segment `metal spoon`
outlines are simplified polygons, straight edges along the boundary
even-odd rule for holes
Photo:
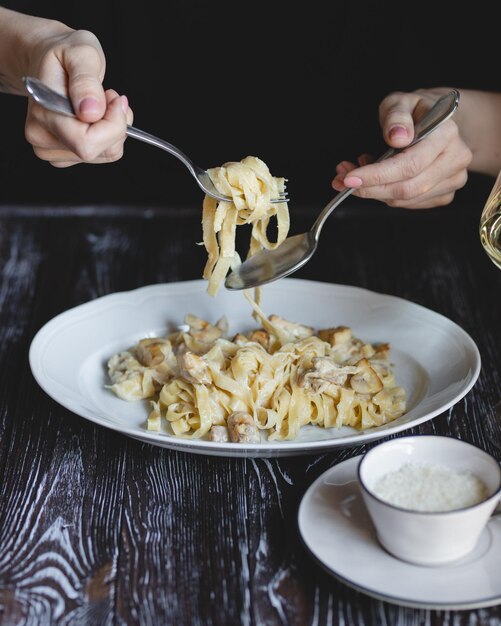
[[[332,211],[347,197],[353,192],[354,188],[348,188],[337,194],[324,208],[313,225],[311,231],[286,238],[282,244],[273,250],[262,250],[250,257],[228,275],[225,281],[225,285],[228,289],[235,290],[254,288],[286,276],[294,272],[304,265],[312,256],[316,250],[323,224]],[[450,118],[457,108],[460,94],[454,89],[438,99],[431,109],[415,124],[415,137],[411,146],[424,138],[446,120]],[[376,162],[382,161],[401,151],[400,149],[388,149]]]

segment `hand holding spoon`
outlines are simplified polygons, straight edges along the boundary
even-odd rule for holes
[[[228,275],[225,281],[225,285],[228,289],[237,290],[254,288],[286,276],[294,272],[304,265],[312,256],[316,250],[323,224],[332,211],[347,197],[353,192],[354,188],[347,188],[335,196],[325,207],[317,218],[310,231],[286,238],[277,248],[261,250],[245,261]],[[454,89],[447,94],[438,99],[430,110],[415,124],[415,138],[405,149],[413,145],[424,138],[446,120],[450,118],[457,108],[459,101],[459,92]],[[401,149],[388,149],[376,162],[384,160],[403,150]]]

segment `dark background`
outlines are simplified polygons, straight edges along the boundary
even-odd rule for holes
[[[367,151],[377,156],[382,150],[376,106],[389,91],[441,85],[498,90],[498,34],[491,4],[425,4],[382,2],[223,2],[143,0],[132,4],[110,0],[78,2],[65,0],[24,1],[2,2],[3,6],[63,21],[74,28],[90,29],[99,37],[108,59],[105,85],[127,95],[135,114],[134,125],[175,143],[204,169],[255,154],[267,163],[273,175],[287,177],[292,207],[310,205],[316,213],[333,194],[330,185],[336,163]],[[179,160],[157,149],[128,138],[124,157],[118,163],[103,165],[81,165],[61,171],[36,158],[24,137],[25,99],[0,93],[1,130],[0,153],[0,201],[4,203],[95,203],[201,206],[203,195]],[[491,182],[471,175],[468,190],[479,183],[486,190]]]

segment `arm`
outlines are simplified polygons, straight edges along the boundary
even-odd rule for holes
[[[39,78],[58,91],[69,96],[73,104],[78,120],[47,111],[29,99],[25,130],[25,136],[33,146],[36,155],[58,167],[65,167],[81,162],[100,163],[114,161],[122,156],[127,124],[132,122],[132,114],[125,96],[121,96],[114,90],[103,90],[102,83],[105,72],[105,56],[98,40],[90,31],[72,29],[57,21],[31,16],[0,7],[0,91],[20,95],[26,95],[22,79],[26,75],[32,75]]]
[[[474,172],[496,176],[501,169],[501,93],[466,90],[461,90],[460,103],[456,117],[456,121],[463,139],[472,152],[472,159],[469,169]]]
[[[501,94],[469,90],[461,90],[459,107],[454,116],[424,140],[414,146],[379,164],[372,163],[372,158],[362,154],[357,165],[346,160],[338,164],[332,185],[338,191],[348,187],[354,187],[356,196],[376,199],[393,206],[408,208],[427,208],[449,204],[453,199],[456,191],[466,184],[469,171],[492,175],[496,175],[501,168]],[[397,92],[390,94],[381,102],[379,111],[384,140],[393,148],[404,148],[412,141],[414,134],[414,119],[420,119],[438,97],[447,92],[448,88],[435,88],[406,93]]]

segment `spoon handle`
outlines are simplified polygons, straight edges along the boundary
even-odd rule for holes
[[[411,143],[404,148],[398,149],[390,148],[379,157],[375,162],[377,163],[387,159],[396,154],[414,145],[423,139],[445,121],[451,117],[456,110],[459,103],[460,93],[455,89],[452,90],[437,100],[432,107],[415,125],[415,137]],[[338,193],[323,209],[312,226],[311,231],[315,241],[318,242],[321,229],[328,216],[345,198],[356,190],[353,188],[348,188]]]
[[[331,201],[326,205],[317,218],[312,226],[310,231],[313,236],[315,241],[318,242],[322,226],[330,214],[343,200],[354,192],[356,188],[347,188],[342,191],[337,193]]]

